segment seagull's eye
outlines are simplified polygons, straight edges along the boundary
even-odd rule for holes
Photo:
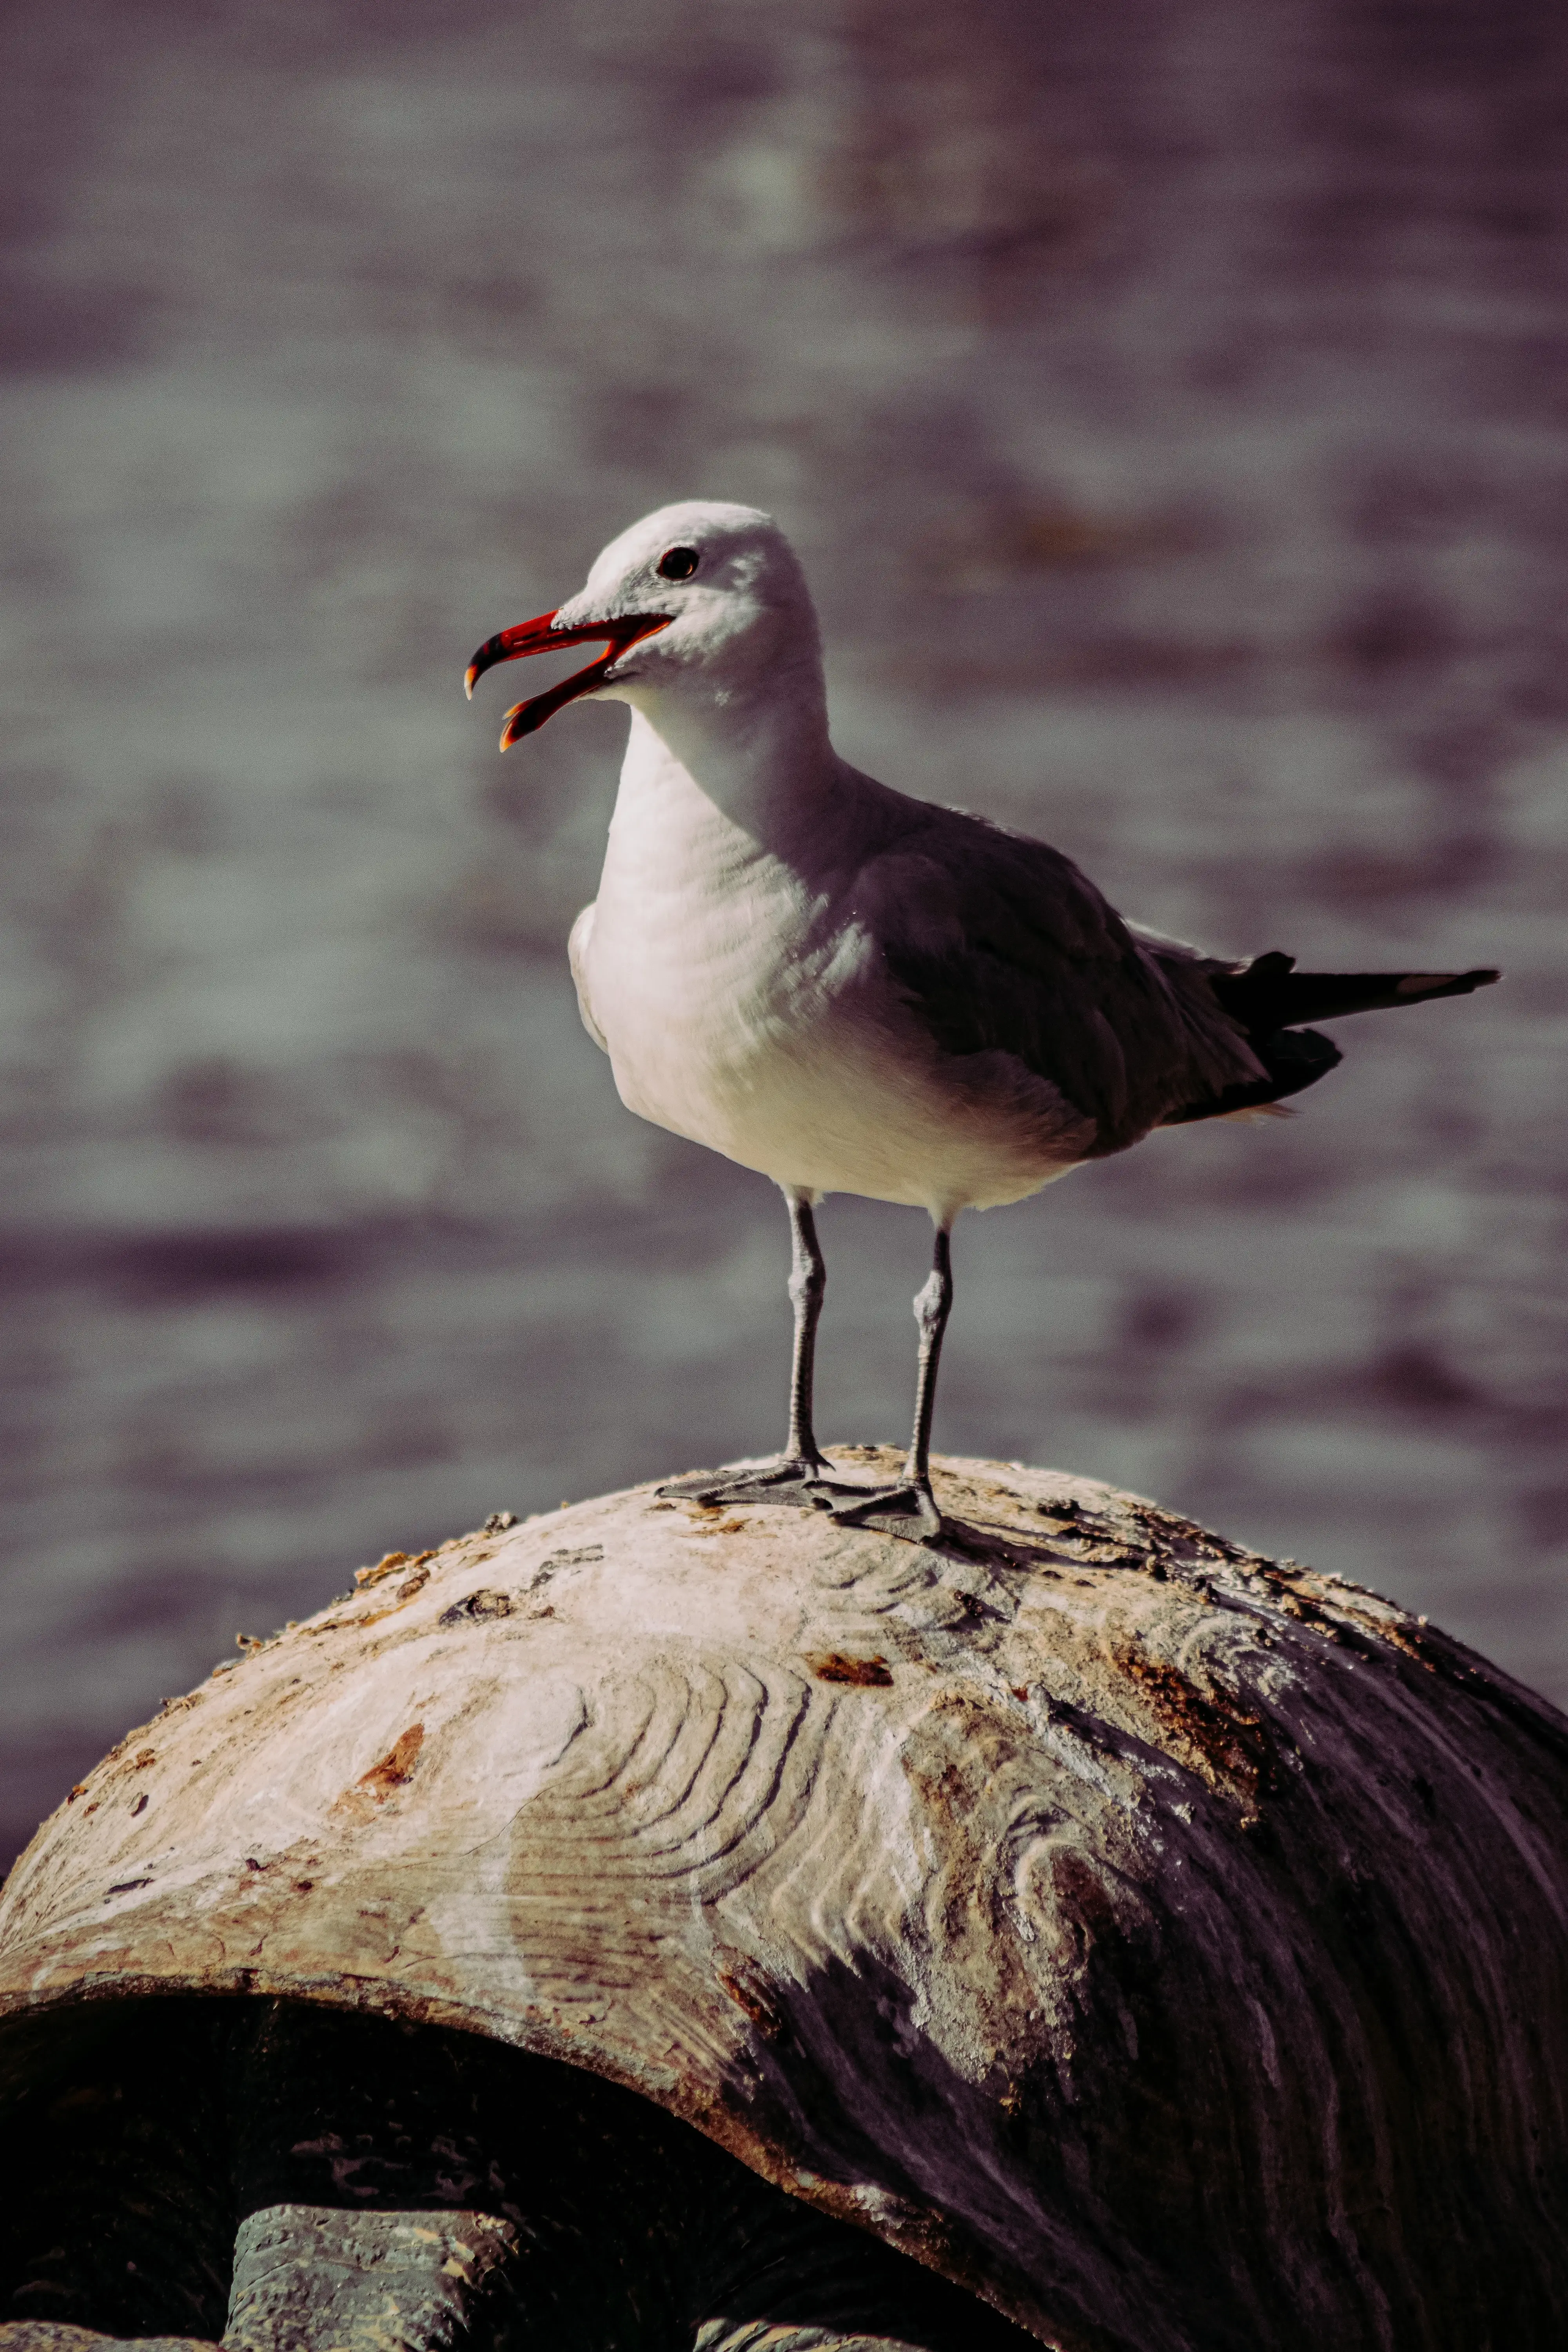
[[[657,569],[659,575],[669,580],[679,581],[690,578],[699,568],[700,557],[698,551],[687,546],[675,546],[666,551],[659,560]]]

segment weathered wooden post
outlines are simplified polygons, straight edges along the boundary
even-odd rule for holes
[[[1479,2352],[1568,2342],[1568,1724],[1449,1639],[1358,1588],[1252,1555],[1124,1494],[1021,1466],[948,1460],[938,1480],[952,1538],[931,1549],[797,1510],[710,1510],[637,1490],[389,1560],[125,1739],[39,1832],[0,1900],[0,2070],[7,2155],[0,2338],[7,2352],[172,2336],[246,2347],[942,2345],[1038,2341],[1080,2352]]]

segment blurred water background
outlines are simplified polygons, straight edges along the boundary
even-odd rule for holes
[[[571,593],[599,544],[653,504],[703,494],[770,507],[800,543],[824,609],[839,748],[885,780],[1045,834],[1139,918],[1226,950],[1292,950],[1309,965],[1506,966],[1501,990],[1342,1028],[1348,1063],[1288,1124],[1182,1130],[962,1230],[938,1443],[1100,1475],[1424,1609],[1542,1691],[1566,1700],[1562,902],[1568,841],[1568,16],[1546,0],[9,0],[0,34],[7,233],[0,318],[6,516],[3,1212],[5,1481],[0,1861],[110,1739],[254,1633],[313,1609],[381,1551],[777,1442],[787,1339],[783,1213],[763,1181],[632,1119],[577,1021],[563,946],[594,886],[626,715],[579,709],[501,762],[499,689],[465,707],[459,672],[478,640]],[[819,1419],[831,1438],[902,1433],[928,1231],[910,1213],[840,1201],[823,1213],[831,1274]]]

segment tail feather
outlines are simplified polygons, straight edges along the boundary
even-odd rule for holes
[[[1327,1037],[1300,1024],[1468,993],[1499,979],[1499,971],[1486,967],[1458,974],[1406,973],[1323,974],[1297,972],[1291,957],[1276,951],[1260,956],[1240,972],[1212,972],[1209,986],[1226,1012],[1241,1026],[1268,1075],[1260,1080],[1240,1083],[1167,1115],[1167,1125],[1261,1110],[1316,1082],[1343,1058],[1338,1047]]]
[[[1162,1123],[1171,1125],[1259,1110],[1310,1086],[1338,1065],[1342,1056],[1338,1047],[1322,1034],[1309,1030],[1280,1030],[1269,1037],[1250,1036],[1248,1041],[1268,1075],[1258,1080],[1236,1082],[1212,1096],[1170,1112]]]

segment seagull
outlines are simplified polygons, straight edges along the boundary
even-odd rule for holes
[[[939,1361],[953,1295],[950,1236],[959,1212],[1016,1202],[1078,1166],[1125,1150],[1160,1126],[1271,1113],[1342,1058],[1310,1022],[1471,992],[1499,972],[1304,973],[1278,950],[1246,961],[1210,955],[1123,919],[1066,855],[980,816],[908,797],[849,766],[831,744],[818,624],[801,563],[773,517],[746,506],[694,499],[660,508],[612,541],[566,604],[487,639],[468,667],[466,692],[493,666],[589,642],[605,649],[583,668],[507,712],[503,752],[574,700],[623,700],[632,715],[598,895],[574,923],[568,950],[584,1026],[610,1060],[622,1102],[641,1117],[769,1177],[783,1190],[791,1225],[794,1339],[785,1450],[771,1464],[679,1481],[663,1490],[722,1504],[794,1503],[928,1543],[944,1533],[931,1484],[930,1446]],[[838,1191],[926,1210],[935,1229],[932,1269],[914,1302],[919,1340],[913,1432],[900,1478],[878,1487],[844,1480],[818,1447],[813,1425],[813,1366],[826,1277],[813,1211]]]

